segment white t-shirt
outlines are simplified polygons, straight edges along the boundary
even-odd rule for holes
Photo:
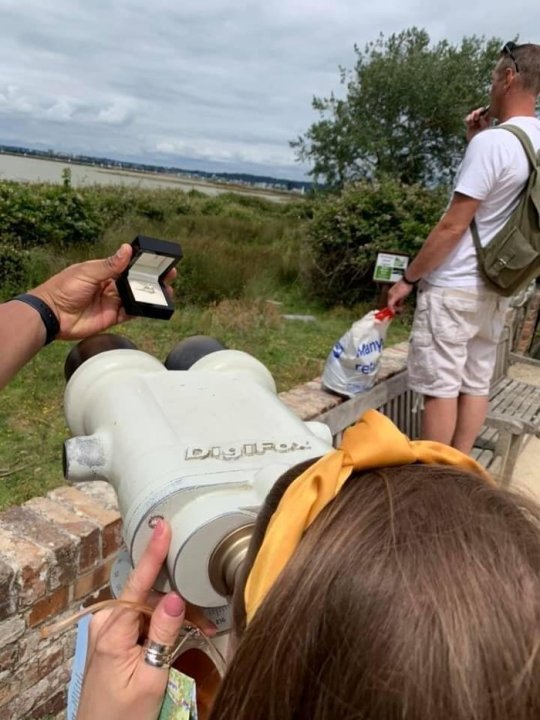
[[[497,129],[490,129],[478,133],[469,144],[458,173],[454,190],[462,194],[482,201],[475,215],[481,244],[485,245],[503,226],[517,205],[520,192],[524,187],[530,172],[530,165],[520,142],[512,133]],[[447,287],[485,287],[479,273],[477,259],[471,232],[468,228],[458,245],[440,266],[424,277],[432,285]],[[504,123],[518,126],[526,132],[536,150],[540,150],[540,120],[534,117],[521,116],[510,119]]]

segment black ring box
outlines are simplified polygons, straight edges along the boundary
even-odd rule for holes
[[[164,278],[179,261],[183,254],[180,245],[171,242],[139,235],[131,242],[132,252],[132,258],[127,268],[117,280],[116,285],[124,307],[127,313],[132,316],[140,316],[161,319],[170,319],[175,309],[174,303],[169,297],[165,289]]]

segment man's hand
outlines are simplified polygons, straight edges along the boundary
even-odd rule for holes
[[[126,320],[127,316],[121,305],[121,301],[114,282],[127,267],[132,255],[131,247],[127,244],[123,244],[114,255],[104,259],[87,261],[70,266],[31,291],[31,294],[40,298],[48,304],[59,320],[60,328],[58,338],[66,340],[76,340],[97,333]]]
[[[489,107],[481,107],[474,110],[466,116],[464,121],[466,126],[466,138],[469,143],[473,137],[480,132],[491,126],[491,118],[489,112]]]
[[[32,295],[39,297],[47,303],[56,315],[60,324],[59,339],[74,340],[101,332],[114,325],[129,319],[121,304],[121,300],[116,289],[115,281],[126,268],[132,256],[132,250],[129,244],[122,244],[114,256],[98,260],[92,260],[70,266],[31,291]],[[168,283],[177,276],[174,268],[166,278]]]
[[[114,282],[128,266],[132,255],[132,250],[129,244],[123,244],[114,255],[105,259],[88,261],[70,266],[29,292],[44,301],[56,316],[60,327],[58,338],[66,340],[77,340],[103,331],[116,324],[129,319],[123,307]],[[14,301],[0,304],[0,388],[4,387],[10,380],[43,346],[46,335],[45,328],[39,314],[23,302]],[[174,267],[164,279],[167,284],[177,276]],[[166,291],[172,296],[172,289],[166,285]]]
[[[406,299],[413,290],[413,286],[400,280],[392,286],[389,291],[388,294],[387,306],[394,312],[400,312],[403,308]]]

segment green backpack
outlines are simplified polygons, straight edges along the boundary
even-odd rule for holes
[[[534,278],[540,274],[540,151],[536,153],[527,134],[519,128],[511,125],[504,125],[497,128],[509,131],[519,139],[527,155],[532,169],[527,183],[521,195],[518,205],[505,224],[486,246],[482,248],[474,217],[470,226],[482,276],[489,286],[504,296],[511,296],[523,288]]]

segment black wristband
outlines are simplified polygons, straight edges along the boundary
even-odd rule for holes
[[[60,330],[60,324],[58,319],[50,307],[41,299],[33,295],[24,293],[11,299],[25,303],[37,311],[41,318],[46,330],[46,335],[45,346],[55,339]]]
[[[419,279],[415,281],[411,281],[408,279],[407,278],[405,272],[404,272],[401,278],[402,280],[403,281],[410,286],[415,287],[418,283],[421,280]]]

